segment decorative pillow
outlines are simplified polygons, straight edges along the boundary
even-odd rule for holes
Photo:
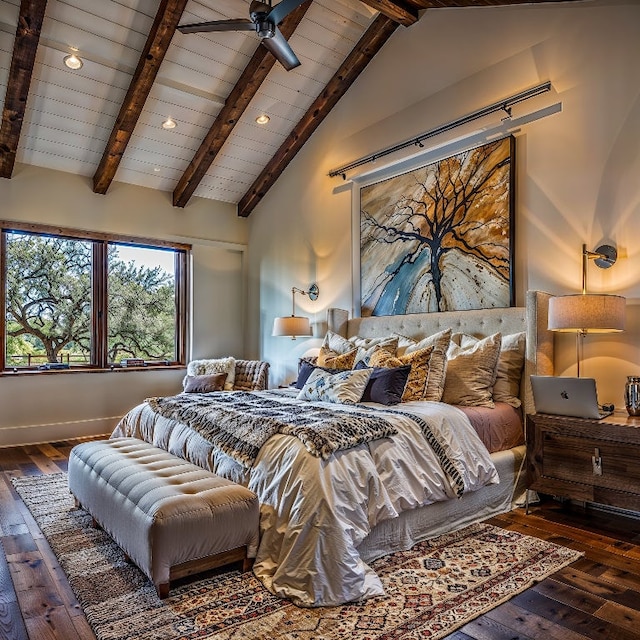
[[[392,355],[396,354],[398,343],[398,337],[389,337],[391,338],[365,340],[358,345],[354,367],[361,362],[368,366],[370,358],[375,349],[383,349],[387,351]]]
[[[187,370],[187,376],[211,375],[217,373],[226,373],[227,377],[224,386],[224,390],[233,390],[233,386],[235,381],[235,358],[231,357],[226,358],[194,360],[188,363]]]
[[[497,366],[502,337],[499,332],[475,343],[466,349],[452,342],[449,348],[444,390],[442,401],[449,404],[468,406],[477,406],[494,407],[493,394],[493,389],[497,373]]]
[[[226,373],[218,373],[216,374],[191,376],[187,375],[184,381],[184,393],[206,393],[218,391],[223,391],[227,375]]]
[[[440,401],[443,393],[445,381],[447,362],[447,350],[449,346],[452,333],[450,327],[418,341],[398,334],[399,342],[396,355],[400,357],[414,353],[432,345],[434,348],[429,360],[426,388],[426,395],[421,399],[431,401]]]
[[[429,370],[430,357],[435,349],[431,346],[399,357],[393,356],[386,351],[382,349],[375,351],[370,358],[370,366],[375,367],[383,367],[388,368],[399,367],[409,364],[411,367],[402,397],[403,402],[414,400],[432,400],[437,393],[437,390],[428,388]]]
[[[315,369],[319,368],[330,373],[336,373],[340,371],[340,369],[330,369],[319,367],[312,363],[308,361],[302,360],[299,368],[298,377],[295,384],[295,388],[302,389],[305,383],[311,374]]]
[[[342,354],[332,351],[322,346],[318,355],[317,363],[319,367],[338,369],[352,369],[355,362],[356,355],[358,350],[354,348],[350,351]]]
[[[356,345],[338,334],[329,330],[324,337],[321,347],[325,347],[325,349],[336,353],[337,354],[343,354],[353,350]]]
[[[515,408],[521,407],[520,387],[525,358],[525,346],[526,336],[525,332],[521,332],[503,336],[498,362],[496,379],[493,389],[493,402],[504,402]],[[478,342],[478,338],[464,334],[457,334],[459,345],[464,348],[472,346]]]
[[[332,374],[317,367],[310,375],[297,397],[298,399],[346,404],[354,404],[360,401],[371,374],[371,369],[342,371]]]
[[[328,331],[322,343],[318,357],[318,366],[335,367],[336,364],[327,362],[327,359],[335,358],[341,355],[346,355],[356,349],[355,359],[349,368],[353,368],[354,364],[360,361],[367,363],[371,353],[376,345],[381,345],[394,354],[397,347],[398,340],[397,336],[392,336],[380,338],[365,338],[358,336],[354,336],[348,339],[348,340],[331,331]],[[343,365],[345,361],[338,365],[342,368],[348,368]]]
[[[386,405],[393,405],[401,402],[403,393],[411,370],[411,365],[403,365],[403,366],[391,368],[375,368],[371,369],[371,375],[368,382],[360,402],[374,402]],[[363,369],[367,368],[363,362],[356,363],[356,369]]]

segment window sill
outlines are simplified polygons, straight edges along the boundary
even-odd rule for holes
[[[171,364],[169,365],[151,365],[135,367],[119,367],[107,368],[75,367],[67,369],[52,369],[48,370],[28,369],[7,370],[0,372],[0,377],[19,377],[24,376],[57,375],[76,374],[81,373],[88,374],[111,373],[139,372],[175,370],[186,370],[186,365],[182,364]]]

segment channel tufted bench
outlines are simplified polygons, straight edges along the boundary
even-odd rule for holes
[[[259,507],[256,495],[245,487],[229,481],[136,438],[115,438],[108,440],[86,442],[75,446],[70,453],[68,471],[69,488],[76,500],[113,539],[153,583],[160,598],[168,596],[170,581],[233,562],[243,561],[243,572],[250,568],[258,546],[259,530]]]

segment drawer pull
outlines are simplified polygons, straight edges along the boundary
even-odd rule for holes
[[[602,476],[602,457],[601,459],[599,448],[595,448],[594,452],[594,456],[592,456],[592,460],[593,474],[595,476]]]

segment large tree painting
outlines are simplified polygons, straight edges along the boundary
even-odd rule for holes
[[[362,188],[360,192],[361,252],[361,312],[362,316],[403,314],[418,312],[506,307],[513,304],[512,266],[514,138],[510,137],[464,152],[412,171]]]

